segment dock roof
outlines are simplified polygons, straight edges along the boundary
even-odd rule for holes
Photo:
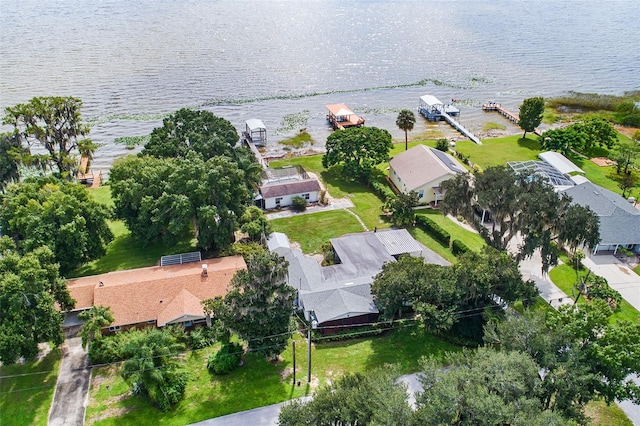
[[[329,111],[329,112],[335,116],[345,116],[354,115],[355,113],[348,107],[343,103],[339,103],[341,104],[332,104],[326,105],[326,107]]]
[[[247,127],[250,131],[259,130],[266,130],[266,128],[264,124],[261,120],[257,119],[250,119],[245,122],[245,123]]]
[[[423,103],[429,106],[442,105],[444,105],[441,101],[434,96],[430,95],[424,95],[420,97],[420,98]]]

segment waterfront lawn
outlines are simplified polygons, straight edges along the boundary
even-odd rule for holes
[[[0,379],[0,425],[12,425],[17,426],[26,425],[47,425],[49,411],[54,393],[60,361],[60,349],[54,349],[42,359],[20,365],[16,364],[0,367],[0,376],[18,376]]]
[[[354,216],[347,212],[342,210],[332,210],[323,212],[297,215],[290,217],[272,220],[270,222],[274,231],[285,233],[291,241],[298,242],[301,246],[302,251],[307,254],[318,253],[322,253],[322,245],[331,239],[349,233],[363,232],[363,228]]]
[[[467,140],[457,142],[455,150],[469,157],[473,163],[479,165],[482,169],[492,166],[505,165],[509,161],[517,161],[538,160],[538,154],[542,151],[535,135],[529,133],[525,139],[522,139],[522,134],[499,138],[483,139],[483,145],[479,145]]]
[[[434,238],[419,227],[407,227],[408,232],[418,241],[441,256],[445,259],[452,263],[456,263],[457,260],[455,255],[453,255],[449,248]]]
[[[419,361],[421,357],[431,355],[441,359],[446,352],[459,350],[458,348],[425,333],[423,327],[413,325],[394,330],[387,335],[336,342],[323,342],[320,338],[312,347],[312,390],[306,383],[307,362],[306,357],[306,340],[299,334],[295,333],[296,349],[296,379],[303,383],[299,386],[292,386],[292,374],[293,360],[291,344],[282,355],[279,363],[275,366],[258,354],[247,354],[244,366],[225,376],[213,376],[205,369],[208,355],[217,351],[217,346],[186,353],[184,366],[191,374],[185,397],[174,410],[164,414],[145,400],[131,395],[118,373],[118,367],[103,367],[94,369],[86,424],[107,425],[131,424],[144,425],[183,425],[236,412],[268,405],[311,394],[314,389],[347,372],[362,372],[388,364],[397,364],[402,374],[420,371]]]
[[[452,240],[456,239],[465,243],[472,251],[480,252],[486,244],[483,238],[478,233],[467,230],[453,221],[438,210],[428,209],[424,209],[416,212],[415,214],[427,216],[448,232],[451,236]]]
[[[576,272],[573,267],[565,263],[557,266],[550,270],[549,275],[553,283],[557,286],[569,296],[574,299],[577,295],[576,290],[572,290],[577,281]],[[626,300],[622,299],[619,309],[613,313],[609,320],[613,323],[623,320],[635,322],[640,321],[640,312],[627,302]],[[585,268],[581,268],[578,273],[582,277],[586,276],[589,271]],[[578,299],[578,304],[586,303],[587,299],[582,296]],[[568,260],[563,257],[563,261]]]

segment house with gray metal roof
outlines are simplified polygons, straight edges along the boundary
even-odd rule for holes
[[[465,173],[466,169],[456,160],[444,152],[422,145],[418,145],[397,155],[390,160],[389,176],[391,181],[399,191],[406,194],[413,190],[417,193],[421,204],[437,203],[444,198],[444,193],[440,187],[441,183],[461,173]]]
[[[370,290],[372,282],[386,262],[394,262],[399,255],[406,254],[423,257],[433,263],[449,265],[447,261],[419,244],[405,229],[388,229],[347,235],[330,240],[338,263],[330,266],[321,266],[314,258],[304,255],[300,250],[291,248],[286,235],[279,233],[272,233],[268,242],[268,249],[281,255],[289,262],[288,283],[298,291],[298,306],[305,312],[305,316],[315,321],[325,335],[334,333],[357,324],[369,323],[375,321],[379,313],[374,303]]]
[[[594,254],[600,251],[616,251],[621,247],[634,250],[640,254],[640,210],[619,195],[609,190],[594,184],[590,180],[561,191],[572,198],[573,202],[591,209],[599,218],[599,226],[601,241],[594,250]]]

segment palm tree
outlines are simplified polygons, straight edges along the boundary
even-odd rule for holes
[[[412,130],[416,121],[414,113],[409,110],[405,109],[400,111],[396,121],[396,125],[402,130],[404,130],[405,134],[405,150],[409,149],[408,148],[408,137],[407,132]]]
[[[98,306],[94,306],[89,310],[83,312],[78,315],[78,319],[86,321],[79,333],[82,339],[82,345],[85,350],[90,343],[102,337],[101,329],[111,324],[115,320],[109,307],[100,305]]]

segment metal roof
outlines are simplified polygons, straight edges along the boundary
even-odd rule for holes
[[[259,130],[266,130],[266,128],[262,121],[258,119],[250,119],[245,122],[245,123],[247,127],[250,131]]]
[[[409,233],[406,229],[400,229],[396,230],[381,230],[374,233],[377,238],[383,245],[389,255],[394,256],[402,254],[410,254],[419,253],[423,250],[418,243]]]
[[[539,153],[538,157],[549,164],[562,174],[567,175],[575,172],[585,174],[585,172],[560,153],[552,151]]]
[[[440,105],[444,105],[441,101],[434,96],[430,95],[424,95],[420,97],[420,99],[425,105],[430,106]]]

